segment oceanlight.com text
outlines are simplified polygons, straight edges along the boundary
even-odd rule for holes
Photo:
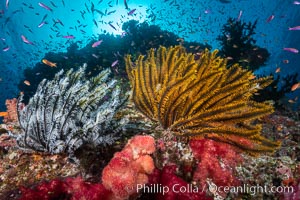
[[[214,184],[210,184],[208,190],[213,193],[217,192],[218,193],[230,193],[239,194],[246,193],[251,195],[255,195],[260,193],[264,194],[287,193],[292,193],[294,192],[294,188],[291,186],[271,186],[263,185],[265,186],[258,185],[254,185],[244,184],[241,186],[217,186]]]
[[[230,193],[239,194],[246,193],[251,195],[255,195],[261,193],[269,194],[274,193],[293,193],[295,189],[291,186],[266,186],[256,185],[252,186],[248,184],[245,184],[241,186],[219,186],[219,187],[214,184],[210,183],[208,187],[206,187],[202,188],[192,184],[190,184],[183,186],[179,184],[175,184],[171,187],[162,185],[163,184],[147,184],[149,185],[142,184],[138,184],[136,188],[137,192],[150,193],[160,193],[164,195],[169,192],[180,193],[202,193],[208,191],[214,194],[219,193]]]

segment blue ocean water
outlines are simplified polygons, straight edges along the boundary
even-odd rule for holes
[[[211,45],[212,49],[221,48],[219,43],[216,39],[221,33],[221,28],[227,21],[229,17],[236,18],[248,22],[258,21],[254,37],[257,41],[257,45],[268,50],[271,55],[266,65],[254,72],[259,75],[275,74],[275,70],[280,67],[280,76],[291,74],[300,73],[300,54],[282,50],[285,48],[291,48],[300,49],[300,31],[290,31],[289,27],[300,26],[300,6],[297,1],[289,0],[174,0],[149,1],[129,0],[88,0],[82,1],[60,0],[17,0],[1,0],[0,11],[0,111],[5,111],[5,99],[17,97],[20,91],[17,86],[24,78],[23,69],[34,67],[36,63],[41,62],[47,52],[65,52],[71,42],[78,42],[79,47],[83,47],[92,40],[96,39],[99,34],[106,32],[118,35],[123,33],[121,27],[124,22],[134,19],[140,22],[146,21],[150,24],[157,25],[162,29],[172,32],[187,41],[194,41]],[[294,99],[300,94],[299,89],[287,95],[289,99]],[[288,64],[282,61],[288,60]]]

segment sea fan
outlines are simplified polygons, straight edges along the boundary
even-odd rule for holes
[[[20,147],[27,148],[42,152],[59,153],[65,152],[71,154],[84,144],[99,145],[106,145],[112,143],[119,137],[115,134],[125,129],[128,121],[126,117],[125,118],[115,117],[115,115],[121,108],[127,97],[126,95],[120,95],[120,89],[117,85],[117,80],[109,80],[110,71],[108,69],[103,71],[97,76],[89,80],[84,79],[86,64],[77,71],[70,70],[64,74],[63,70],[56,74],[53,80],[49,81],[45,79],[39,84],[36,94],[30,100],[24,109],[18,111],[19,122],[22,132],[17,137],[17,142]]]

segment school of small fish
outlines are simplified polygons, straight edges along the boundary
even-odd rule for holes
[[[249,19],[249,11],[238,7],[236,3],[242,3],[247,0],[239,0],[235,1],[229,0],[202,1],[192,0],[188,1],[180,0],[163,0],[158,3],[148,1],[144,2],[140,1],[135,2],[127,0],[120,1],[116,0],[90,0],[82,1],[82,7],[74,7],[72,0],[57,0],[21,1],[3,0],[3,7],[0,7],[0,44],[2,49],[1,53],[10,58],[5,62],[5,66],[16,65],[19,72],[30,66],[33,66],[40,61],[46,66],[51,67],[57,67],[56,63],[50,59],[48,60],[42,57],[46,52],[55,51],[64,51],[72,42],[77,42],[83,45],[82,41],[91,42],[90,48],[96,49],[107,43],[104,38],[98,38],[96,34],[91,35],[91,29],[97,29],[101,33],[120,32],[121,39],[130,33],[122,30],[122,24],[131,19],[142,19],[143,14],[147,22],[158,25],[180,36],[177,40],[179,44],[183,44],[185,39],[196,35],[201,43],[210,43],[209,37],[219,31],[214,29],[212,25],[217,26],[219,29],[223,24],[219,24],[220,18],[228,17],[228,7],[235,10],[233,14],[237,21],[252,21],[252,18]],[[262,8],[258,14],[254,14],[253,18],[258,18],[259,23],[263,24],[268,27],[275,26],[277,22],[284,21],[285,25],[284,31],[294,34],[300,34],[300,24],[293,24],[288,21],[288,13],[279,15],[278,10],[283,9],[279,3],[271,12],[266,10],[262,1],[259,6]],[[283,66],[276,66],[271,70],[277,74],[281,74],[286,72],[285,66],[294,62],[289,56],[299,56],[299,45],[295,43],[282,46],[280,48],[284,57],[277,62]],[[111,63],[111,67],[116,70],[119,65],[119,61],[124,55],[114,57],[115,61]],[[300,1],[289,1],[288,5],[296,8],[300,8]],[[277,42],[276,39],[264,39],[264,46]],[[91,52],[89,56],[98,59],[101,54]],[[267,38],[268,32],[260,31],[259,35],[263,38]],[[14,74],[13,69],[7,68],[4,74]],[[17,21],[25,15],[33,20],[23,20]],[[300,86],[295,84],[291,91],[297,90]],[[30,80],[25,80],[24,84],[30,87]],[[147,13],[142,13],[142,8],[147,4],[145,11]],[[245,59],[239,61],[247,63],[250,61]],[[131,41],[131,46],[136,46],[135,42]],[[16,21],[22,28],[17,28]],[[240,48],[235,43],[233,48]],[[11,77],[8,81],[16,81]],[[29,61],[24,61],[25,56]],[[228,40],[232,39],[228,34]],[[228,61],[233,57],[227,57]],[[125,14],[118,14],[122,11]],[[64,13],[64,18],[60,13]],[[69,59],[66,55],[64,59]],[[13,83],[17,86],[17,81]],[[0,77],[2,82],[3,77]]]

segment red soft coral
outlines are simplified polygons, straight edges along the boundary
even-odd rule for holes
[[[49,200],[61,198],[63,196],[67,194],[65,182],[56,179],[49,182],[44,182],[39,185],[34,189],[33,189],[22,187],[20,189],[22,193],[20,200],[34,200],[38,199]]]
[[[101,184],[93,184],[88,182],[84,182],[80,177],[76,178],[69,178],[65,181],[67,185],[66,189],[67,189],[69,194],[72,194],[71,199],[72,200],[97,200],[101,199],[103,200],[108,199],[110,198],[111,192],[105,189],[105,187]]]
[[[116,153],[112,159],[107,166],[103,169],[102,176],[102,182],[106,189],[110,190],[115,194],[114,199],[127,199],[131,195],[137,193],[137,185],[142,185],[148,183],[148,174],[152,173],[154,169],[154,163],[152,158],[148,154],[155,152],[155,142],[153,137],[149,136],[136,136],[129,140],[127,144],[121,152]]]
[[[147,136],[137,135],[128,141],[128,143],[125,148],[128,148],[132,150],[133,152],[133,159],[137,159],[139,156],[143,155],[152,154],[155,150],[155,141],[153,137],[149,136]]]
[[[33,189],[21,187],[22,196],[21,196],[20,200],[35,200],[39,199],[46,200],[65,199],[78,200],[97,200],[101,199],[103,200],[110,199],[111,195],[111,192],[105,189],[105,187],[101,184],[94,184],[83,181],[79,176],[78,178],[68,178],[64,180],[60,180],[56,179],[49,182],[44,182],[39,185]]]
[[[204,189],[202,192],[202,188],[193,185],[185,181],[176,175],[176,171],[177,167],[176,165],[169,165],[164,167],[161,171],[157,169],[155,169],[153,173],[149,176],[149,182],[147,186],[153,188],[152,192],[155,193],[155,199],[160,200],[172,200],[176,199],[183,200],[211,200],[211,198],[207,197]],[[156,189],[157,191],[154,190]]]
[[[192,139],[189,144],[193,152],[194,156],[199,162],[194,174],[193,179],[200,182],[201,187],[205,187],[207,178],[209,178],[218,186],[231,186],[240,184],[239,180],[234,176],[235,166],[243,160],[237,149],[232,146],[228,144],[222,143],[207,139]]]
[[[153,160],[149,155],[155,151],[155,142],[153,137],[149,136],[136,136],[127,142],[128,143],[121,152],[117,152],[108,165],[104,168],[102,176],[103,185],[101,184],[92,184],[84,181],[80,178],[68,178],[63,181],[61,180],[54,180],[42,183],[34,189],[21,187],[22,195],[21,199],[28,200],[42,199],[46,200],[59,199],[84,200],[127,199],[131,195],[137,193],[137,185],[145,185],[148,181],[148,174],[151,174],[155,168]]]
[[[295,183],[290,186],[285,188],[287,190],[285,191],[281,194],[281,200],[300,200],[300,179],[298,179]]]

